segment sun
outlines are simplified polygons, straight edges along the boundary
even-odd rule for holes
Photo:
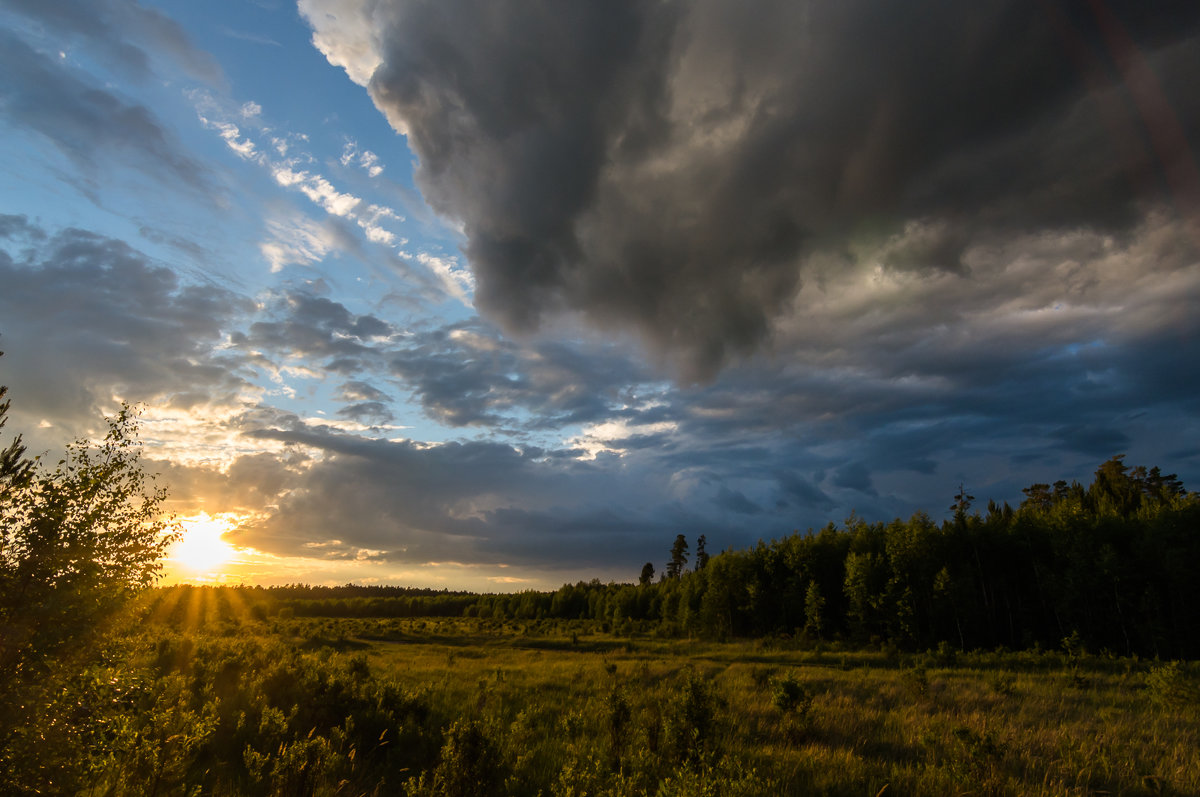
[[[221,537],[231,526],[229,518],[220,516],[214,517],[202,512],[198,515],[181,519],[179,523],[183,530],[182,537],[171,546],[168,558],[182,569],[196,575],[210,575],[218,572],[233,559],[236,553],[235,549]]]

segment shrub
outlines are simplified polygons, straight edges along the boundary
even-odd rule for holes
[[[1200,704],[1200,680],[1190,673],[1176,660],[1152,668],[1145,678],[1152,700],[1165,707],[1175,709]]]
[[[783,713],[794,713],[801,717],[806,715],[811,707],[813,696],[792,674],[778,678],[773,681],[772,696],[772,704]]]
[[[434,770],[408,782],[407,793],[424,797],[489,797],[502,794],[505,774],[498,749],[477,721],[454,722],[447,731],[439,762]]]
[[[710,747],[715,728],[718,699],[709,680],[692,668],[688,668],[681,685],[674,697],[665,724],[665,738],[667,749],[675,760],[691,762],[699,759],[702,753]]]

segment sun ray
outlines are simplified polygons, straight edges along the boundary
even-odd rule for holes
[[[244,517],[234,513],[220,513],[211,515],[206,512],[201,512],[195,515],[178,520],[183,534],[169,549],[167,560],[167,579],[176,583],[218,583],[228,576],[230,569],[238,563],[238,557],[245,552],[224,539],[224,535],[243,521]]]

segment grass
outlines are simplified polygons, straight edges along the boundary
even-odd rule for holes
[[[159,713],[127,722],[129,740],[111,760],[168,761],[171,789],[204,794],[620,795],[1105,795],[1200,794],[1200,723],[1195,666],[1050,652],[926,653],[850,650],[831,644],[803,647],[786,640],[718,642],[601,633],[595,623],[462,619],[277,619],[244,622],[193,618],[156,622],[146,632],[142,670],[156,685],[142,702]],[[182,752],[176,725],[189,717],[208,718],[212,731]],[[152,793],[134,776],[100,772],[97,784],[119,783],[121,793]],[[144,749],[152,727],[172,750]]]
[[[712,685],[713,726],[700,754],[738,765],[777,792],[841,795],[900,794],[1200,794],[1200,725],[1195,708],[1152,701],[1145,668],[1133,662],[1112,659],[1070,660],[1056,654],[959,655],[953,665],[940,667],[895,654],[780,649],[753,642],[713,643],[681,640],[633,639],[530,624],[499,625],[465,620],[358,622],[358,638],[371,641],[366,653],[373,673],[429,695],[441,712],[478,719],[499,739],[525,782],[546,782],[551,770],[587,768],[589,759],[610,759],[618,774],[636,768],[632,750],[662,750],[669,708],[680,699],[677,687],[689,673]],[[772,689],[784,677],[811,698],[802,715],[779,706]],[[629,714],[618,740],[604,726],[614,689],[622,693]]]

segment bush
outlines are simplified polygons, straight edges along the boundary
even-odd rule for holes
[[[0,728],[39,728],[37,733],[0,734],[0,793],[62,791],[87,774],[81,769],[87,756],[74,748],[86,731],[87,717],[78,717],[75,705],[61,699],[71,682],[99,658],[101,639],[129,598],[156,579],[165,550],[174,540],[178,531],[161,513],[167,492],[142,471],[135,412],[127,406],[108,422],[108,433],[98,445],[82,439],[68,446],[65,456],[52,468],[10,460],[22,451],[11,446],[4,451],[0,493]],[[8,407],[0,404],[0,426]]]
[[[794,713],[801,717],[806,716],[812,704],[813,696],[792,674],[774,679],[772,691],[772,702],[775,707],[786,714]]]
[[[408,793],[422,797],[489,797],[502,794],[505,774],[498,749],[477,721],[454,722],[447,731],[439,762],[434,770],[408,782]]]
[[[698,761],[702,754],[710,748],[715,729],[718,701],[710,681],[692,668],[688,668],[682,682],[672,701],[665,726],[665,738],[667,750],[674,760],[688,762]]]
[[[1153,701],[1167,708],[1177,709],[1200,704],[1200,679],[1186,669],[1180,662],[1173,661],[1152,668],[1146,677],[1146,684]]]

